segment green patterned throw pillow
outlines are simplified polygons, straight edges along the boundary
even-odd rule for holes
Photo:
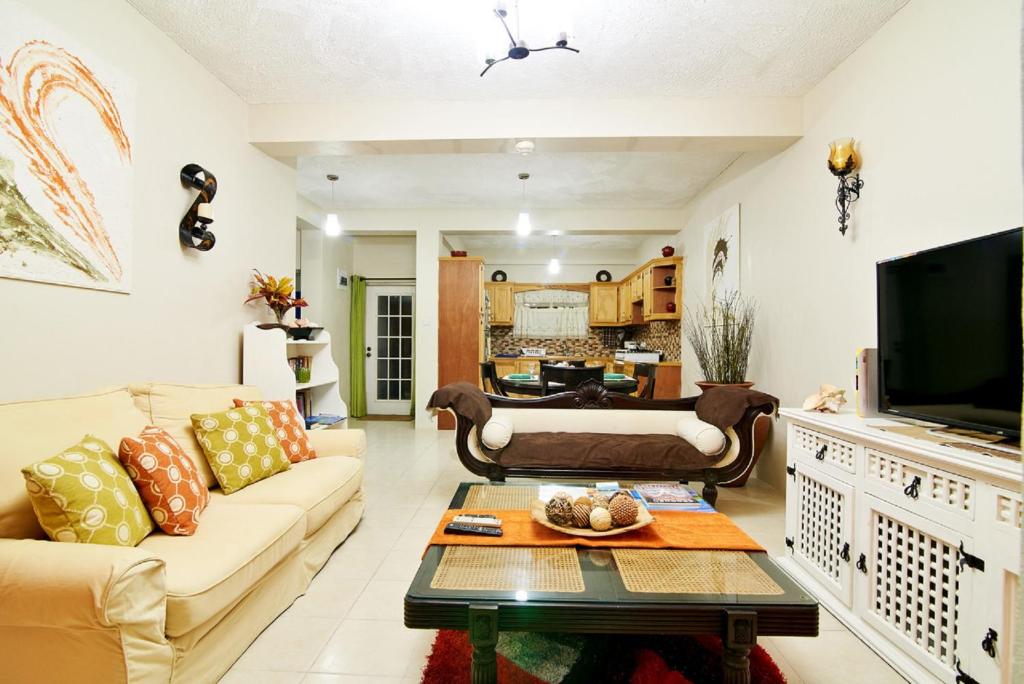
[[[109,445],[89,434],[79,443],[55,456],[22,469],[31,503],[41,526],[50,538],[56,541],[131,546],[135,546],[153,530],[153,524],[135,487]]]
[[[280,445],[268,413],[261,405],[249,405],[215,413],[191,415],[191,421],[199,442],[218,482],[225,494],[230,494],[258,481],[289,468],[290,462],[284,450]]]

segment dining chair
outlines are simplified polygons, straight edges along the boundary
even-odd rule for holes
[[[636,362],[633,375],[638,381],[642,378],[646,378],[646,382],[641,386],[638,385],[637,397],[645,399],[653,399],[654,395],[657,366],[653,364],[637,363]]]
[[[585,358],[581,360],[569,360],[568,362],[569,366],[574,367],[581,368],[586,367],[586,363]]]
[[[481,379],[485,391],[489,383],[491,389],[491,393],[501,396],[508,396],[507,392],[503,388],[497,375],[495,363],[492,361],[480,362]]]
[[[603,385],[604,373],[604,367],[564,367],[542,364],[540,373],[541,389],[541,396],[547,396],[552,393],[574,390],[586,381],[591,380]],[[561,383],[561,387],[555,388],[549,393],[549,383]]]

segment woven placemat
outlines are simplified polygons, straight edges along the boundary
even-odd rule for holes
[[[688,593],[756,595],[776,595],[784,593],[782,588],[744,552],[653,549],[611,549],[626,590],[637,593]]]
[[[583,592],[585,588],[577,554],[575,548],[447,546],[431,583],[432,589],[466,590],[557,592],[575,593]]]
[[[538,496],[539,490],[537,486],[509,486],[471,485],[462,508],[469,509],[518,510],[529,510],[532,503]]]

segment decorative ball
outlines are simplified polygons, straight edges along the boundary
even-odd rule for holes
[[[549,521],[557,525],[564,526],[568,526],[572,524],[572,519],[573,505],[568,496],[560,497],[556,495],[549,500],[545,507],[545,512]]]
[[[608,510],[604,508],[593,508],[590,514],[590,527],[597,531],[604,531],[610,529],[612,526],[612,517]]]
[[[675,251],[673,246],[666,245],[661,250],[663,257],[670,257],[674,255]]]
[[[638,507],[635,501],[629,496],[615,496],[612,500],[608,508],[612,521],[615,526],[622,527],[630,525],[636,522],[638,514]]]
[[[607,509],[609,504],[609,498],[606,494],[600,493],[595,493],[591,499],[593,509],[594,508],[600,508]]]
[[[580,504],[584,504],[588,506],[592,506],[591,498],[587,496],[580,496],[575,499],[574,505]]]
[[[587,528],[590,524],[590,516],[592,508],[588,502],[584,503],[578,502],[573,505],[572,512],[572,521],[574,526],[578,528]]]

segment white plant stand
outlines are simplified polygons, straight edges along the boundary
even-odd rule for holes
[[[304,391],[310,403],[309,414],[333,414],[342,416],[346,419],[331,427],[347,428],[348,408],[339,395],[339,371],[332,357],[330,333],[322,329],[314,340],[290,340],[282,329],[260,330],[254,322],[246,325],[243,334],[243,383],[257,387],[265,399],[277,401],[288,400],[295,402],[297,392]],[[297,383],[294,373],[288,363],[288,357],[307,356],[312,358],[310,382]]]
[[[850,413],[829,415],[784,408],[780,413],[788,419],[786,537],[787,556],[779,562],[842,622],[912,682],[952,682],[1009,683],[1022,524],[1021,462],[925,441],[878,428],[879,420],[865,421]]]

